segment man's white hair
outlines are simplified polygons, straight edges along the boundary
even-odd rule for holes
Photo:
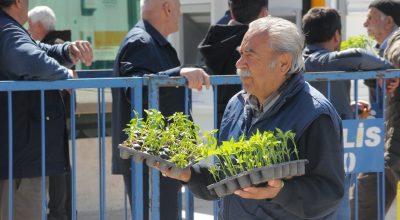
[[[28,13],[29,20],[33,23],[37,23],[39,22],[44,25],[45,28],[49,31],[55,30],[56,17],[54,12],[50,7],[46,6],[37,6],[30,10]]]
[[[254,32],[267,33],[270,45],[274,52],[281,53],[289,53],[292,58],[292,65],[288,73],[289,74],[296,73],[304,70],[305,67],[302,52],[304,45],[304,36],[295,25],[291,22],[287,20],[280,18],[270,16],[258,19],[250,23],[249,31]]]

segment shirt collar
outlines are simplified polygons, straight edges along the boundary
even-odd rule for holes
[[[382,50],[386,49],[388,42],[388,41],[394,33],[398,30],[400,29],[398,28],[394,28],[390,34],[386,37],[383,43],[379,45],[379,49],[384,49]]]
[[[145,20],[141,20],[143,21],[138,22],[137,27],[141,28],[147,32],[160,46],[164,46],[168,44],[170,44],[169,43],[165,37],[155,28],[147,21]]]
[[[255,118],[257,118],[264,113],[273,106],[280,96],[280,93],[277,91],[273,93],[261,104],[258,100],[257,97],[248,93],[244,93],[243,96],[247,105],[249,105],[252,111],[254,119]]]

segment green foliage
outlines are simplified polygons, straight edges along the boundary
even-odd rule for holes
[[[216,146],[217,142],[214,137],[216,130],[205,134],[201,139],[198,135],[200,129],[196,124],[189,120],[187,116],[180,112],[166,118],[157,110],[152,109],[148,110],[144,110],[147,116],[145,121],[141,118],[137,117],[139,113],[135,112],[135,117],[131,119],[131,120],[124,132],[128,135],[128,139],[123,143],[127,146],[136,146],[135,150],[141,151],[153,155],[157,155],[173,163],[182,168],[195,161],[202,159],[202,155],[209,151],[203,149]]]
[[[299,159],[297,148],[294,140],[295,134],[290,131],[284,132],[277,128],[276,132],[264,131],[262,134],[259,130],[247,140],[243,135],[236,142],[233,138],[228,141],[224,141],[219,148],[209,147],[208,149],[213,152],[206,154],[215,156],[218,162],[211,165],[209,171],[214,177],[215,181],[219,181],[221,174],[226,177],[236,175],[244,171],[280,163],[291,160],[292,158]],[[293,147],[289,148],[290,143]]]
[[[221,176],[229,177],[237,174],[241,172],[288,161],[292,159],[299,159],[298,153],[294,139],[296,135],[290,131],[284,132],[277,128],[275,132],[266,131],[262,132],[258,131],[247,140],[243,134],[237,141],[233,137],[228,141],[224,141],[219,147],[215,136],[216,130],[204,133],[203,137],[198,137],[199,127],[190,120],[182,113],[176,113],[166,119],[157,109],[145,110],[147,115],[146,120],[139,118],[137,112],[124,130],[128,136],[128,138],[123,145],[134,147],[135,150],[158,156],[171,162],[182,168],[187,166],[194,162],[201,160],[206,159],[210,162],[210,158],[215,158],[215,163],[210,164],[209,171],[213,176],[215,181],[219,181]]]
[[[357,36],[349,37],[349,39],[341,43],[340,50],[345,50],[351,48],[361,48],[366,49],[372,51],[376,51],[372,48],[374,48],[374,40],[367,36],[363,34]]]

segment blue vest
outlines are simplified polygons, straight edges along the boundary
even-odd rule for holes
[[[304,81],[302,74],[294,74],[281,88],[281,95],[274,105],[266,112],[262,114],[256,122],[248,128],[245,127],[246,115],[244,112],[245,102],[243,97],[244,91],[240,92],[230,100],[224,115],[221,125],[219,140],[222,141],[228,140],[232,137],[236,139],[244,134],[248,137],[258,130],[263,131],[275,131],[275,128],[279,128],[285,132],[290,130],[296,134],[296,143],[311,123],[322,114],[330,116],[334,124],[338,136],[341,136],[341,121],[337,113],[334,108],[324,96]],[[243,199],[235,195],[231,195],[223,198],[220,213],[220,219],[229,220],[255,220],[261,219],[265,220],[274,219],[300,219],[286,211],[278,204],[264,200],[259,200]],[[332,219],[331,215],[323,219]]]

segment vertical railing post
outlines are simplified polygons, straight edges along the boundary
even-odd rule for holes
[[[46,144],[45,139],[46,135],[45,126],[45,107],[44,109],[45,103],[44,94],[44,90],[40,90],[41,104],[41,192],[42,212],[42,220],[46,220],[47,212],[47,205],[46,198],[47,194],[46,189],[46,174],[45,170],[46,162],[45,157],[46,159]]]
[[[71,132],[72,162],[72,188],[71,186],[72,192],[72,204],[71,212],[72,220],[76,220],[77,216],[76,215],[76,132],[75,103],[76,98],[75,93],[75,89],[71,89],[71,103],[70,108],[71,116],[70,114],[71,120]]]
[[[185,220],[194,220],[194,200],[193,196],[188,187],[186,187],[185,194],[186,200],[185,198],[186,204]],[[189,107],[191,99],[190,98],[190,92],[187,86],[185,88],[185,115],[189,115]],[[181,203],[182,202],[178,203],[181,204]],[[180,215],[182,214],[180,213],[179,213]],[[179,210],[181,210],[180,208]]]
[[[101,202],[100,211],[101,211],[100,216],[100,220],[105,220],[107,211],[106,204],[106,189],[105,191],[106,185],[106,178],[105,173],[106,169],[105,164],[106,157],[105,146],[105,136],[106,132],[105,119],[105,95],[104,88],[101,88],[101,133],[101,138],[100,155],[100,159],[99,157],[100,163],[100,198]]]
[[[8,96],[8,146],[9,144],[8,149],[9,159],[8,164],[9,162],[8,177],[8,219],[13,219],[13,126],[13,122],[12,117],[13,119],[12,108],[12,93],[13,92],[9,91],[7,92]]]
[[[159,220],[160,218],[160,188],[159,190],[160,182],[160,178],[158,170],[150,169],[149,170],[151,173],[151,181],[149,181],[151,186],[151,219],[154,220]],[[157,78],[155,77],[149,77],[148,85],[149,103],[149,109],[159,109],[159,88],[157,84]]]
[[[213,107],[214,123],[214,128],[215,130],[218,126],[218,86],[214,85],[213,88],[213,101],[214,109]],[[218,199],[217,201],[213,201],[213,206],[214,220],[218,220],[219,204]],[[215,135],[217,139],[218,139],[219,130]],[[212,160],[216,159],[214,158],[212,158]],[[215,161],[211,161],[214,162],[216,162]]]
[[[131,179],[132,187],[131,185],[132,197],[131,205],[132,220],[143,220],[143,167],[142,163],[137,163],[131,158],[131,163],[132,171],[131,175],[132,181]],[[143,100],[142,91],[143,83],[142,79],[138,79],[135,84],[135,86],[130,88],[131,90],[131,117],[134,117],[134,113],[133,110],[136,110],[138,113],[138,117],[141,118],[142,116],[142,98]]]

